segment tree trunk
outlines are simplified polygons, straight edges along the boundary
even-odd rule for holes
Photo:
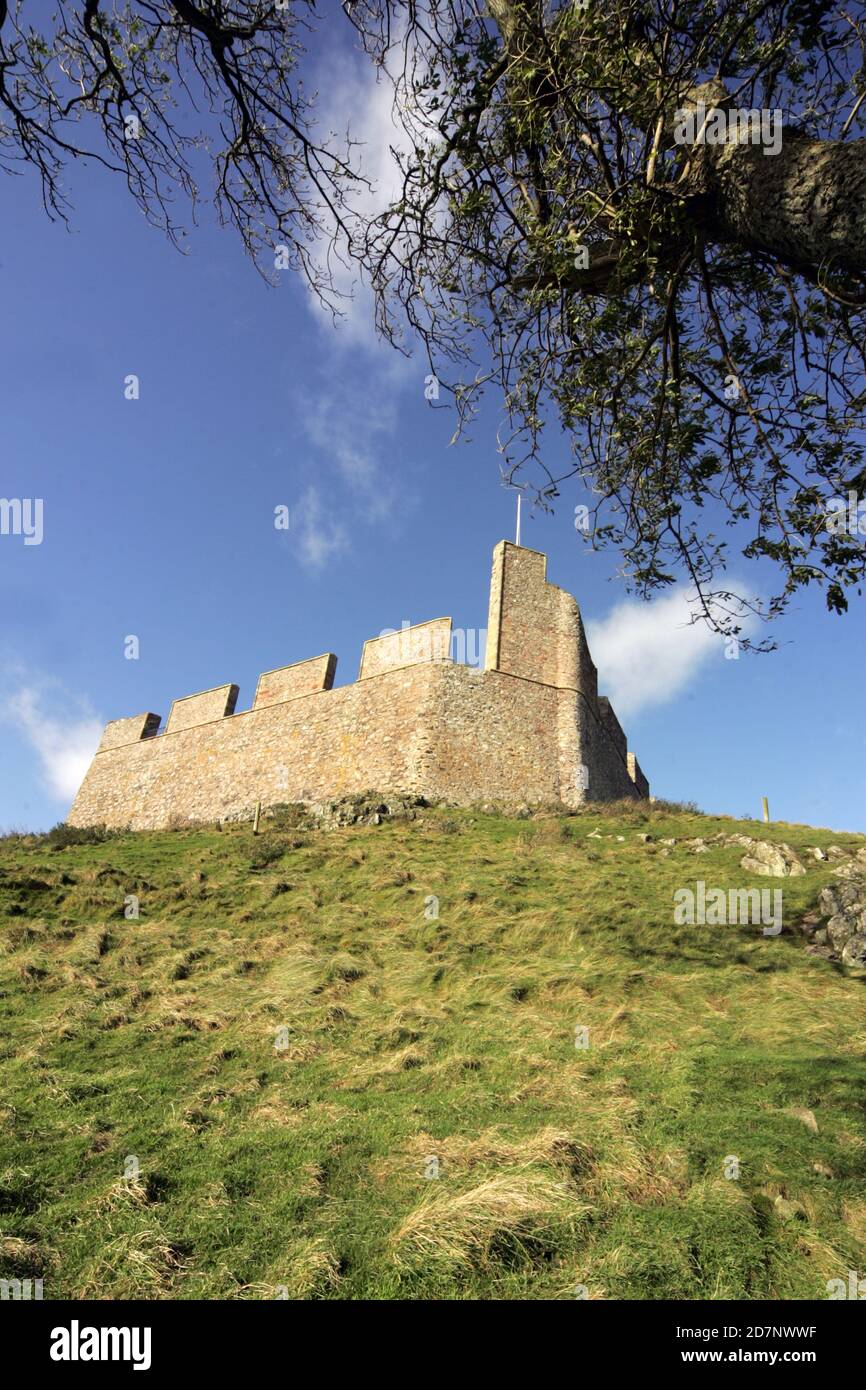
[[[787,263],[816,271],[823,266],[855,271],[866,271],[866,139],[843,142],[816,140],[788,130],[783,133],[782,146],[777,155],[765,155],[761,146],[735,142],[702,150],[706,162],[704,170],[714,207],[717,226],[709,225],[708,233],[718,232],[723,239],[777,255]]]

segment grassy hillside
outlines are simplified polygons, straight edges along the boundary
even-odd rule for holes
[[[131,834],[60,848],[44,838],[10,837],[0,844],[0,1051],[0,1276],[44,1276],[46,1298],[479,1298],[611,1299],[826,1298],[825,1281],[866,1267],[866,1122],[864,982],[808,952],[794,925],[832,878],[830,865],[811,861],[806,877],[747,881],[784,891],[785,933],[768,939],[754,926],[673,926],[673,891],[701,879],[717,887],[744,886],[740,848],[713,846],[703,854],[681,841],[734,830],[804,846],[862,846],[863,839],[793,826],[765,826],[636,807],[516,820],[474,812],[423,810],[417,820],[320,832],[271,827],[254,839],[250,826]],[[140,920],[124,918],[125,897],[140,897]],[[740,1180],[726,1179],[725,1160],[739,1157]],[[589,1048],[575,1047],[579,1027],[589,1029]]]

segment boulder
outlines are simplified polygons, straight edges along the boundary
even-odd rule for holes
[[[827,935],[831,943],[841,953],[847,942],[858,933],[858,916],[850,912],[843,912],[835,915],[828,922],[826,927]]]
[[[833,870],[834,876],[844,879],[857,879],[863,872],[862,866],[852,860],[845,860],[837,865]]]
[[[842,961],[847,966],[866,970],[866,931],[860,931],[847,939],[842,952]]]
[[[861,869],[854,865],[842,882],[829,885],[822,889],[815,910],[804,917],[801,927],[811,938],[810,953],[819,954],[829,959],[840,960],[847,966],[860,970],[866,967],[866,880]],[[815,930],[815,922],[825,923]]]
[[[806,870],[796,853],[789,845],[782,843],[778,844],[766,841],[756,841],[750,848],[750,852],[741,859],[740,866],[749,873],[779,877],[804,875]]]

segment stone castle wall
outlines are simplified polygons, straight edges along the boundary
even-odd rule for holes
[[[450,660],[451,619],[440,619],[366,642],[357,682],[333,688],[336,659],[331,653],[261,675],[251,709],[236,713],[237,686],[228,684],[174,702],[163,733],[158,716],[150,713],[110,722],[69,814],[70,824],[161,828],[178,818],[207,821],[249,815],[256,803],[321,801],[368,790],[420,794],[462,805],[481,800],[578,805],[584,801],[647,796],[650,790],[607,699],[601,698],[577,603],[570,594],[546,582],[546,556],[502,541],[494,550],[485,669],[479,671]]]

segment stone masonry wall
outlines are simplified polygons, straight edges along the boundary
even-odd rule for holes
[[[354,684],[332,688],[336,659],[330,654],[262,675],[252,709],[234,714],[237,686],[228,685],[174,702],[165,731],[157,734],[158,716],[149,713],[110,723],[69,814],[69,823],[158,828],[178,818],[207,821],[250,815],[255,803],[321,801],[368,790],[419,794],[457,804],[485,800],[566,803],[648,795],[649,787],[607,701],[597,697],[595,672],[575,599],[546,582],[544,555],[503,542],[494,550],[486,668],[482,671],[454,664],[448,656],[449,618],[366,643],[360,677]]]

